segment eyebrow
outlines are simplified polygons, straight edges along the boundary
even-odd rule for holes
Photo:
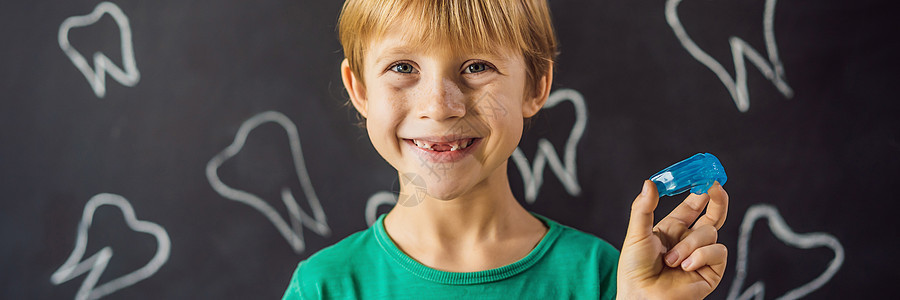
[[[374,64],[377,65],[381,64],[383,61],[396,56],[407,56],[411,55],[414,51],[406,46],[400,46],[396,47],[392,47],[374,59]]]

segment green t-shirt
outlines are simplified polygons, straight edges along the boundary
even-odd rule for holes
[[[529,299],[614,299],[616,291],[616,271],[619,252],[607,242],[599,238],[534,214],[550,229],[533,250],[525,257],[511,264],[493,269],[474,272],[449,272],[436,270],[419,263],[400,250],[389,237],[383,226],[384,215],[380,216],[375,224],[366,230],[358,232],[300,262],[282,299]]]

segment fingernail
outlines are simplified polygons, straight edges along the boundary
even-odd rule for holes
[[[691,264],[692,262],[692,258],[688,258],[684,260],[681,265],[683,269],[687,269]]]
[[[648,180],[644,180],[642,187],[641,194],[648,194],[650,190],[650,184],[648,184]]]
[[[674,250],[669,252],[665,259],[667,263],[669,266],[673,266],[677,260],[678,259],[678,255],[677,251]]]

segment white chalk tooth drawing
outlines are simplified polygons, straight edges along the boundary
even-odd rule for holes
[[[305,249],[302,225],[322,236],[330,236],[331,230],[326,221],[326,216],[315,191],[306,168],[297,127],[291,120],[280,112],[268,111],[256,115],[244,122],[240,127],[233,142],[209,161],[206,168],[206,175],[211,185],[217,193],[226,198],[249,205],[264,215],[276,228],[296,253],[302,253]],[[295,170],[308,203],[314,215],[310,217],[298,204],[288,186],[281,189],[282,200],[286,207],[291,221],[291,227],[272,206],[258,196],[229,186],[222,182],[217,173],[218,168],[226,161],[240,152],[252,130],[261,125],[268,122],[272,122],[281,126],[287,133]]]
[[[368,225],[370,226],[374,224],[377,218],[377,208],[381,205],[392,205],[396,204],[397,200],[397,194],[386,191],[379,191],[372,195],[367,201],[365,213],[366,220]]]
[[[765,77],[771,81],[785,98],[792,98],[794,92],[785,80],[784,69],[779,57],[774,34],[774,16],[776,0],[766,0],[763,19],[764,38],[768,55],[768,60],[742,39],[734,36],[729,38],[735,69],[735,78],[733,78],[720,63],[705,52],[691,39],[682,25],[677,12],[677,7],[683,0],[666,0],[665,13],[667,21],[684,48],[698,61],[715,73],[729,92],[740,112],[748,112],[750,104],[750,99],[747,84],[747,72],[744,57],[757,67]]]
[[[128,18],[119,7],[110,2],[102,2],[88,15],[68,17],[60,26],[58,33],[58,41],[62,50],[82,73],[88,81],[97,97],[104,98],[106,91],[105,74],[109,74],[115,80],[125,86],[131,87],[137,84],[140,79],[140,75],[136,65],[133,49],[132,34]],[[83,55],[73,48],[68,39],[68,31],[73,28],[88,26],[97,22],[104,14],[108,14],[115,20],[120,32],[122,62],[125,70],[120,68],[101,52],[97,52],[93,54],[94,68],[93,70]]]
[[[134,284],[155,274],[159,269],[169,258],[171,245],[169,236],[164,228],[152,222],[138,220],[130,203],[121,195],[102,193],[91,198],[86,205],[78,227],[75,248],[64,264],[51,275],[51,283],[58,285],[73,279],[83,274],[88,273],[74,299],[97,299]],[[128,274],[97,286],[97,282],[107,266],[113,254],[112,248],[107,246],[88,258],[83,260],[88,240],[88,232],[96,209],[104,205],[114,206],[122,211],[127,226],[134,231],[153,235],[157,241],[157,251],[151,260],[144,266]]]
[[[533,161],[533,165],[529,166],[528,160],[521,148],[516,148],[512,154],[512,158],[522,177],[525,189],[525,200],[529,203],[534,203],[543,183],[543,175],[545,166],[548,162],[551,169],[561,182],[568,193],[573,196],[579,195],[581,190],[576,171],[576,147],[584,133],[588,118],[586,105],[583,96],[575,90],[569,89],[561,89],[551,93],[543,109],[551,108],[562,102],[567,101],[573,104],[575,112],[575,120],[564,149],[564,163],[559,157],[552,143],[543,138],[538,140],[538,149]]]
[[[786,223],[775,207],[767,204],[758,204],[750,207],[746,212],[741,225],[738,246],[738,253],[735,277],[730,289],[727,300],[764,299],[765,287],[763,281],[757,281],[741,292],[747,273],[749,244],[750,237],[756,221],[760,219],[767,219],[769,228],[775,237],[790,246],[802,249],[825,247],[831,248],[835,255],[824,272],[810,282],[789,291],[776,299],[799,299],[818,289],[829,281],[840,268],[845,258],[843,247],[837,238],[827,233],[811,233],[799,234],[794,232]]]

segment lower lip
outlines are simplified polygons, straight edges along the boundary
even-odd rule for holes
[[[451,163],[456,162],[464,158],[472,152],[475,147],[479,145],[482,139],[481,138],[477,138],[472,141],[472,144],[463,149],[452,151],[437,151],[421,148],[415,145],[414,141],[407,139],[403,140],[414,152],[426,161],[433,163]]]

